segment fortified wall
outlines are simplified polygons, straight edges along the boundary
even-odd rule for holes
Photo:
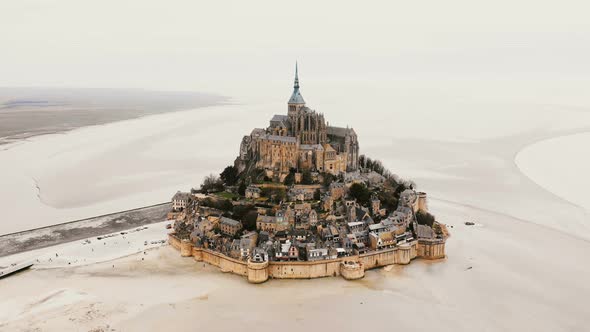
[[[364,271],[393,264],[409,264],[411,260],[417,257],[429,259],[445,258],[444,247],[444,240],[438,241],[415,241],[393,248],[357,255],[328,260],[312,261],[266,262],[243,261],[232,258],[218,252],[202,248],[198,248],[188,241],[181,241],[173,234],[169,234],[169,242],[172,247],[180,251],[182,257],[193,257],[194,261],[203,262],[219,267],[222,272],[227,272],[247,277],[248,281],[252,283],[262,283],[270,278],[283,279],[306,279],[335,276],[341,276],[349,281],[364,277]]]

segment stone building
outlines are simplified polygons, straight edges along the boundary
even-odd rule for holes
[[[175,195],[172,198],[172,207],[173,211],[181,211],[185,209],[191,197],[190,193],[186,193],[178,191],[177,191]]]
[[[370,242],[370,246],[372,250],[380,250],[385,248],[389,248],[393,247],[396,243],[396,239],[395,238],[391,232],[384,232],[379,234],[375,233],[370,233],[369,236]]]
[[[231,236],[234,236],[238,231],[242,229],[242,225],[241,222],[229,218],[223,217],[222,217],[219,223],[221,232],[224,234]]]
[[[380,215],[380,205],[381,203],[379,199],[375,196],[374,195],[371,199],[371,210],[374,216],[375,215]]]
[[[329,187],[329,190],[330,194],[334,200],[338,200],[344,197],[345,192],[346,188],[345,184],[341,182],[332,182]]]
[[[277,223],[277,218],[274,216],[258,215],[256,223],[257,230],[269,232],[274,233],[278,231],[285,231],[288,227],[288,223],[283,222],[281,223]]]
[[[255,199],[260,197],[261,195],[262,190],[260,188],[253,186],[248,186],[245,191],[245,196],[246,198]]]
[[[322,207],[324,211],[332,211],[332,209],[334,201],[331,195],[329,193],[323,196],[322,197]]]
[[[323,114],[308,108],[300,92],[297,65],[296,67],[294,89],[288,102],[287,115],[274,115],[266,129],[256,128],[250,134],[242,139],[238,156],[235,165],[240,172],[253,165],[257,168],[267,170],[267,175],[282,179],[291,169],[316,171],[337,174],[358,169],[359,147],[357,135],[352,128],[346,128],[329,126],[325,119]]]
[[[309,225],[314,226],[317,224],[318,220],[318,215],[316,211],[311,209],[308,215],[308,221]]]

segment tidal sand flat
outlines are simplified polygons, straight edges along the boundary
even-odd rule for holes
[[[39,135],[57,133],[91,125],[98,125],[153,114],[215,105],[228,102],[228,98],[216,95],[193,92],[168,92],[133,89],[77,89],[55,88],[0,88],[0,144],[6,144]]]
[[[81,128],[59,135],[39,136],[0,152],[0,163],[3,171],[0,175],[3,184],[0,195],[4,200],[0,205],[0,210],[4,211],[6,220],[15,221],[0,223],[0,235],[14,232],[170,201],[170,194],[181,188],[189,189],[192,184],[198,184],[203,177],[228,162],[224,155],[234,151],[222,149],[229,146],[229,140],[240,134],[236,129],[243,116],[231,122],[223,121],[232,114],[241,114],[234,106],[218,106],[214,107],[162,114],[101,125]]]
[[[359,316],[360,312],[371,313],[370,324],[385,326],[394,322],[398,328],[409,330],[470,331],[474,330],[499,331],[521,331],[526,328],[541,331],[584,331],[590,311],[583,303],[590,293],[586,278],[590,271],[587,265],[579,263],[579,257],[590,254],[590,245],[586,242],[548,228],[473,208],[431,200],[431,208],[451,226],[452,236],[447,243],[447,258],[442,261],[415,261],[409,266],[367,271],[365,279],[349,282],[339,277],[308,280],[272,280],[260,285],[249,285],[245,278],[220,272],[218,268],[179,256],[178,252],[169,246],[156,247],[143,253],[101,263],[67,268],[36,268],[0,282],[0,328],[8,330],[112,329],[126,331],[136,331],[172,329],[179,331],[245,329],[299,331],[303,329],[336,329],[346,331],[357,331],[367,327],[367,319]],[[465,226],[463,220],[478,219],[476,226]],[[68,250],[67,260],[76,260],[75,250]],[[552,246],[539,246],[550,237]],[[327,321],[326,313],[340,318]],[[164,227],[154,229],[165,236]],[[563,252],[575,252],[580,255],[564,255]],[[78,257],[89,258],[84,250]]]
[[[515,160],[519,168],[529,177],[538,184],[549,191],[585,209],[590,211],[590,196],[587,191],[590,186],[590,177],[587,173],[590,169],[590,131],[577,134],[557,137],[541,141],[527,147],[520,151]]]

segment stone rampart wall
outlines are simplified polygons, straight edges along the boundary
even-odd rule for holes
[[[417,255],[422,258],[429,259],[439,259],[445,257],[445,241],[419,241],[417,248]]]
[[[170,245],[174,248],[178,250],[180,250],[180,240],[175,236],[171,234],[169,234],[169,236],[168,241]]]
[[[340,265],[340,272],[342,277],[348,280],[353,280],[360,279],[364,277],[364,268],[361,263],[357,262],[354,264],[345,264],[343,261]]]
[[[296,261],[290,262],[269,262],[269,277],[280,279],[304,279],[334,276],[340,275],[340,265],[341,259],[335,259],[333,260],[324,260],[311,262],[309,261],[300,262]]]
[[[192,254],[195,260],[200,261],[216,266],[220,268],[222,272],[228,272],[244,276],[248,275],[247,263],[239,260],[234,259],[217,252],[206,249],[196,248],[192,248]]]
[[[180,250],[184,256],[192,256],[197,261],[201,261],[218,267],[223,271],[247,277],[250,282],[260,283],[269,278],[284,279],[306,279],[335,276],[341,276],[344,268],[341,263],[345,261],[356,262],[360,264],[360,270],[346,270],[343,276],[347,279],[357,279],[364,276],[364,270],[395,264],[407,264],[416,257],[423,257],[429,259],[444,258],[444,242],[429,243],[414,241],[408,244],[375,252],[329,260],[310,261],[274,262],[257,263],[241,261],[208,249],[191,247],[187,249],[187,243],[179,241],[173,234],[169,234],[169,242],[175,249]]]

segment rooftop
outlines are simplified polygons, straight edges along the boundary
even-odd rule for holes
[[[296,138],[291,136],[284,136],[272,135],[268,135],[267,134],[266,139],[271,140],[279,141],[283,142],[296,143]]]
[[[230,225],[231,226],[238,226],[242,224],[239,221],[225,217],[222,217],[221,219],[221,223],[224,224]]]
[[[305,104],[305,102],[299,90],[299,89],[298,68],[296,63],[296,69],[294,83],[294,89],[292,94],[288,102],[290,104]]]

